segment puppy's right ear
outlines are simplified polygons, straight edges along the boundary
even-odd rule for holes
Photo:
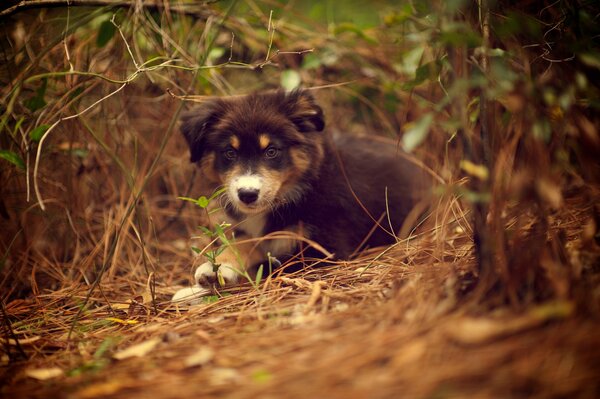
[[[205,153],[205,145],[207,136],[219,118],[218,108],[214,102],[209,102],[184,112],[181,117],[182,124],[180,129],[186,140],[190,149],[190,161],[195,162],[199,161]]]

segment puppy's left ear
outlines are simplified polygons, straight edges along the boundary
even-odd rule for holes
[[[313,97],[309,92],[301,90],[295,90],[287,95],[287,111],[289,118],[296,126],[300,132],[321,131],[324,129],[325,125],[324,116],[321,107],[317,105]]]
[[[187,142],[190,149],[190,162],[198,162],[203,156],[205,151],[205,144],[207,135],[212,131],[213,126],[218,120],[220,114],[218,104],[214,101],[210,101],[199,107],[194,108],[183,113],[181,118],[182,124],[180,129]]]

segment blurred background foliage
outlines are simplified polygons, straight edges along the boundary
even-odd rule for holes
[[[0,12],[1,38],[0,203],[3,295],[16,297],[39,292],[39,287],[56,289],[76,281],[89,283],[105,275],[141,276],[136,284],[144,282],[150,270],[158,271],[165,286],[180,280],[167,259],[183,259],[175,238],[192,234],[194,226],[181,221],[188,211],[175,198],[193,192],[193,173],[183,141],[175,134],[178,114],[186,101],[201,101],[203,96],[241,94],[269,88],[311,87],[325,110],[330,131],[383,135],[397,140],[400,146],[416,155],[439,176],[438,196],[456,196],[470,213],[478,261],[476,296],[494,304],[511,303],[516,306],[530,300],[573,297],[586,269],[569,247],[584,252],[598,240],[599,121],[600,5],[594,1],[375,1],[246,1],[96,2],[94,7],[83,7],[81,3],[16,5]],[[575,242],[563,232],[549,229],[553,213],[576,200],[587,204],[583,224],[587,232]],[[36,273],[39,264],[51,265]]]

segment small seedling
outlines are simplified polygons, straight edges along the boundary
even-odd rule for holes
[[[203,235],[209,239],[221,244],[215,249],[205,250],[192,246],[192,250],[199,255],[204,255],[213,266],[213,272],[216,273],[218,282],[221,287],[225,286],[225,282],[219,269],[222,265],[217,262],[217,257],[226,249],[231,250],[235,255],[239,265],[243,265],[243,261],[235,245],[235,236],[231,232],[231,238],[227,237],[226,230],[231,227],[230,223],[222,222],[217,224],[213,224],[213,229],[203,226],[197,226]],[[205,211],[210,224],[210,215],[220,208],[209,210],[209,205],[222,194],[226,191],[226,188],[220,188],[211,194],[209,197],[201,196],[197,199],[188,197],[178,197],[178,199],[191,202]],[[246,270],[242,267],[243,272],[234,268],[234,271],[247,280],[256,290],[262,280],[265,267],[261,264],[258,269],[255,279],[252,279]],[[269,273],[272,271],[274,264],[279,264],[278,260],[269,254],[267,254],[268,261]]]

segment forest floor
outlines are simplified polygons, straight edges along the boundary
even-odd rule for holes
[[[531,2],[488,13],[504,35],[489,41],[480,31],[488,22],[469,25],[469,15],[482,17],[482,2],[472,3],[466,12],[453,10],[461,2],[432,2],[431,13],[426,2],[389,3],[389,13],[349,2],[240,2],[240,10],[213,8],[199,2],[121,2],[124,9],[60,7],[53,0],[46,10],[28,9],[2,20],[6,37],[0,81],[4,82],[0,182],[0,398],[331,398],[600,398],[600,189],[589,184],[598,181],[597,76],[597,15],[593,2],[554,2],[541,9]],[[291,82],[315,89],[328,121],[328,129],[414,140],[416,158],[444,178],[437,213],[418,235],[388,248],[374,248],[351,260],[277,275],[206,297],[204,303],[191,307],[170,303],[172,294],[190,284],[193,262],[187,238],[198,233],[198,209],[182,205],[177,196],[197,196],[197,176],[183,136],[175,132],[179,111],[207,96],[247,93]],[[487,179],[487,168],[464,167],[479,130],[494,132],[490,140],[501,146],[495,173],[502,207],[495,208],[499,255],[498,282],[519,287],[506,296],[500,283],[482,294],[473,242],[472,218],[467,202],[485,201],[484,192],[464,192],[468,178]],[[336,3],[339,11],[351,11],[357,16],[382,17],[372,29],[344,22],[336,13],[337,29],[329,15]],[[292,10],[294,4],[321,10],[322,26],[301,10]],[[532,191],[547,198],[525,205]],[[488,52],[487,42],[503,44]],[[487,77],[488,54],[494,61]]]
[[[409,242],[401,242],[385,254],[375,250],[355,260],[268,278],[258,289],[245,285],[220,297],[208,296],[206,303],[190,307],[170,305],[168,298],[177,289],[165,283],[179,279],[188,271],[182,256],[168,267],[172,274],[156,281],[154,306],[148,288],[128,281],[127,276],[106,277],[79,313],[90,287],[79,285],[8,303],[5,310],[12,321],[13,339],[2,341],[14,360],[24,354],[28,358],[9,363],[6,353],[2,358],[0,394],[7,398],[186,398],[219,397],[251,398],[258,397],[286,398],[411,397],[434,398],[461,397],[596,398],[600,395],[600,334],[598,250],[580,247],[576,253],[583,262],[582,290],[591,290],[597,303],[588,305],[582,313],[576,299],[531,304],[520,309],[498,306],[491,309],[470,299],[475,269],[472,242],[467,231],[456,224],[445,237],[442,250],[431,232]],[[553,219],[556,226],[570,226],[570,242],[577,247],[589,209],[575,200]]]

